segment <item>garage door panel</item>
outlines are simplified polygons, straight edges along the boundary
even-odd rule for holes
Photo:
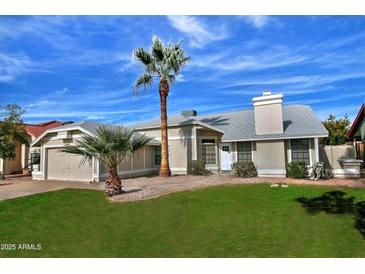
[[[62,152],[60,148],[53,148],[47,150],[47,179],[62,180],[88,181],[92,179],[92,165],[90,161],[86,161],[85,163],[82,163],[82,156]]]

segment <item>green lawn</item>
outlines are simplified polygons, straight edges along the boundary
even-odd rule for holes
[[[359,231],[354,227],[355,219],[352,214],[334,215],[322,213],[311,215],[294,199],[301,197],[313,198],[336,188],[293,186],[286,188],[271,188],[267,185],[248,185],[244,186],[234,186],[216,187],[195,191],[179,193],[150,200],[125,204],[109,203],[102,192],[87,190],[65,190],[0,202],[0,243],[41,243],[42,251],[0,251],[0,257],[365,257],[365,240]],[[341,189],[348,194],[356,197],[357,201],[365,200],[365,190]]]

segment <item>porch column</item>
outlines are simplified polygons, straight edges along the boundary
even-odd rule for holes
[[[197,160],[197,131],[196,126],[193,126],[192,131],[192,160]]]
[[[314,160],[316,164],[319,160],[319,138],[317,137],[318,138],[314,138],[314,144],[315,154],[315,158]]]

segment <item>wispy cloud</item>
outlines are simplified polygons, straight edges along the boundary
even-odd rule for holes
[[[345,99],[354,98],[364,98],[365,94],[365,92],[353,92],[355,93],[351,93],[345,94],[328,96],[320,98],[313,98],[298,100],[294,101],[290,101],[290,103],[297,104],[311,104],[309,105],[317,104],[321,104],[330,102],[341,101]]]
[[[219,40],[226,39],[229,35],[226,29],[222,26],[216,27],[213,32],[213,28],[209,28],[205,23],[195,17],[191,16],[168,16],[167,18],[172,26],[176,29],[185,34],[190,38],[190,45],[193,47],[200,48],[213,41],[217,41]]]
[[[215,69],[219,72],[250,71],[263,70],[278,67],[282,67],[305,62],[308,60],[305,56],[293,53],[287,48],[281,46],[279,47],[272,47],[271,49],[260,52],[239,54],[235,51],[228,49],[223,52],[203,55],[199,55],[192,64],[192,66],[208,69]]]
[[[251,16],[245,16],[243,17],[246,22],[254,27],[258,29],[260,29],[264,27],[268,24],[270,20],[269,16],[259,15],[255,15]]]
[[[17,77],[25,73],[34,69],[35,69],[35,62],[32,61],[29,57],[24,54],[9,54],[0,52],[0,82],[9,82],[13,80]]]

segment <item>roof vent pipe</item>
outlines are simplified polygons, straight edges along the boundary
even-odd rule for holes
[[[186,117],[197,116],[197,111],[195,110],[183,110],[181,113],[182,116]]]

